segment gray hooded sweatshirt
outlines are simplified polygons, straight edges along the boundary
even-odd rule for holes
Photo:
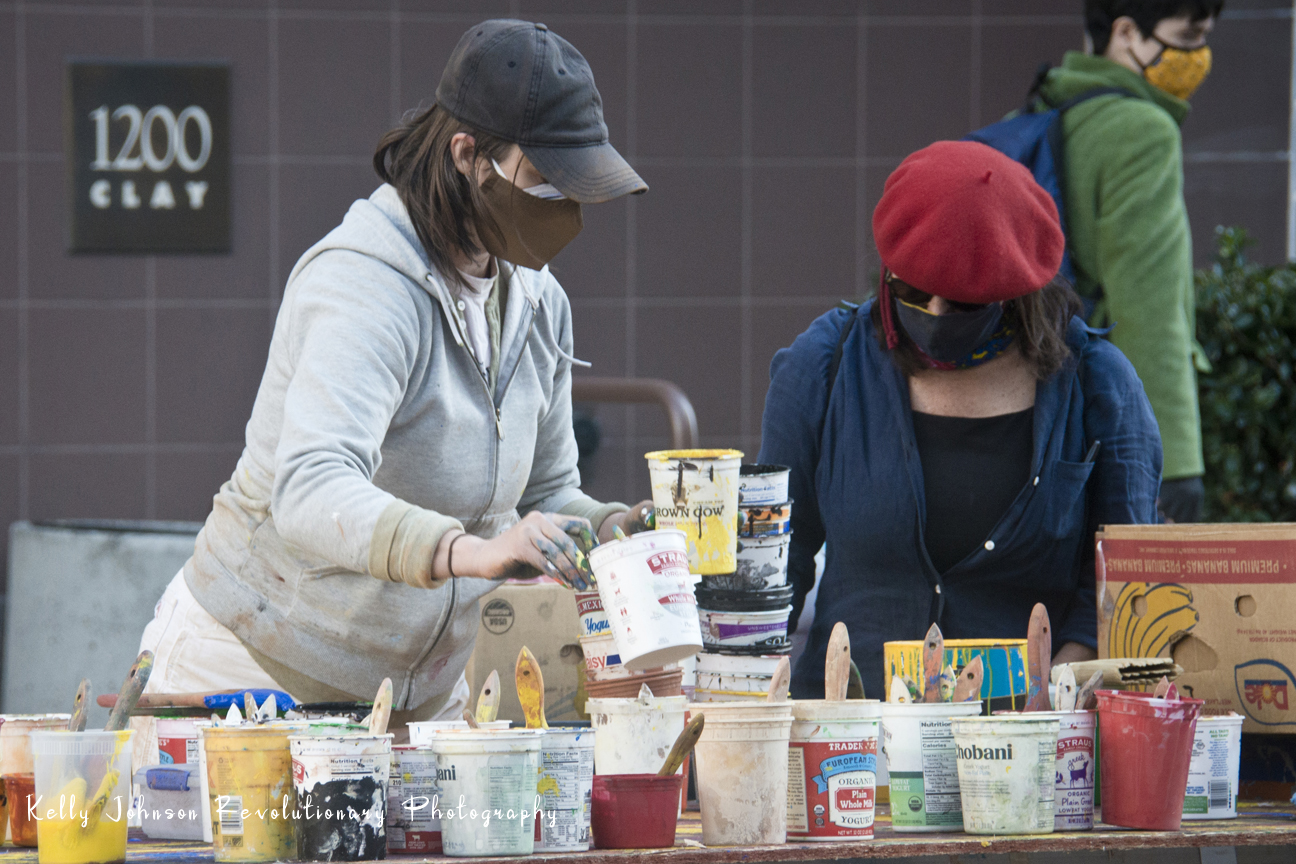
[[[349,695],[373,694],[384,676],[394,681],[394,709],[407,711],[448,696],[465,667],[477,632],[478,600],[497,583],[469,578],[434,580],[431,568],[434,548],[447,530],[459,528],[490,538],[519,521],[519,511],[557,511],[586,516],[596,525],[623,505],[601,505],[581,493],[570,401],[572,334],[569,302],[553,275],[498,262],[505,299],[495,382],[483,375],[466,346],[464,317],[442,278],[430,265],[396,190],[387,184],[352,205],[341,225],[303,255],[289,276],[239,464],[220,490],[183,575],[200,605],[242,640],[273,676],[277,667]]]

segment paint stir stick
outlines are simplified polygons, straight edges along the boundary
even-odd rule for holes
[[[911,694],[906,684],[898,674],[892,677],[888,701],[893,704],[911,704]]]
[[[839,621],[833,627],[828,644],[825,663],[825,701],[842,701],[846,699],[850,673],[850,645],[848,629],[844,622]]]
[[[476,708],[475,720],[479,723],[488,723],[493,722],[497,719],[500,695],[500,677],[497,670],[492,670],[480,692]]]
[[[78,687],[74,700],[74,708],[68,724],[68,731],[80,732],[85,730],[87,719],[91,685],[89,679],[82,679]]]
[[[524,645],[518,656],[515,668],[515,681],[519,699],[528,729],[549,728],[545,717],[544,694],[544,682],[538,662],[530,649]]]
[[[944,665],[944,642],[943,635],[938,625],[933,623],[924,639],[922,661],[923,659],[923,688],[921,702],[926,703],[941,703],[940,679]]]
[[[767,702],[782,702],[787,700],[790,684],[790,659],[786,655],[779,660],[773,673],[767,694]]]
[[[1064,666],[1056,684],[1055,711],[1074,711],[1078,696],[1074,671],[1068,666]]]
[[[982,658],[979,654],[970,661],[958,675],[951,701],[957,703],[972,701],[979,701],[981,697],[984,668]]]
[[[657,775],[664,777],[673,775],[682,765],[684,760],[693,749],[699,739],[704,727],[705,717],[700,713],[692,717],[675,741],[663,765]]]
[[[376,694],[370,718],[369,731],[371,735],[385,735],[390,719],[393,697],[393,686],[390,678],[384,678]]]
[[[1046,607],[1041,603],[1037,603],[1033,608],[1029,624],[1027,640],[1028,666],[1028,685],[1026,703],[1023,711],[1030,712],[1051,710],[1047,684],[1050,679],[1051,663],[1051,628]]]
[[[1077,710],[1090,710],[1090,701],[1095,701],[1094,693],[1103,681],[1103,672],[1100,670],[1094,673],[1078,691],[1075,706]]]

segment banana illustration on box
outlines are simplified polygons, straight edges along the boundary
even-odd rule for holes
[[[1116,598],[1108,631],[1108,657],[1159,657],[1184,635],[1192,631],[1199,621],[1199,614],[1193,606],[1193,595],[1188,587],[1175,583],[1130,582],[1123,586]]]

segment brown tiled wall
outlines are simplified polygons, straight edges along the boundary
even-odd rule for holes
[[[612,138],[654,188],[642,198],[587,208],[587,229],[552,267],[574,301],[577,355],[596,362],[596,374],[658,376],[678,382],[695,402],[704,444],[739,446],[755,457],[769,358],[838,299],[861,297],[875,269],[869,219],[885,177],[905,154],[938,138],[957,137],[1017,106],[1037,64],[1081,45],[1081,0],[692,0],[438,2],[434,0],[83,0],[77,3],[0,2],[0,526],[18,518],[77,517],[200,519],[236,461],[285,277],[297,256],[375,186],[369,155],[378,136],[405,110],[428,102],[447,55],[463,30],[484,16],[511,15],[545,21],[586,53],[604,97]],[[208,257],[71,257],[64,252],[62,65],[67,55],[231,60],[233,72],[234,253]],[[1285,254],[1291,30],[1291,3],[1231,0],[1214,39],[1216,71],[1198,96],[1185,130],[1188,198],[1200,262],[1208,261],[1214,224],[1243,223],[1258,237],[1257,256],[1275,262]],[[588,485],[595,495],[626,499],[647,494],[642,452],[665,443],[665,424],[652,409],[598,408],[605,440]]]

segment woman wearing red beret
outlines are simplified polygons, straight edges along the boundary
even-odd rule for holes
[[[831,310],[774,358],[763,420],[760,462],[790,465],[793,530],[788,576],[794,587],[794,624],[815,578],[814,555],[826,541],[826,561],[807,647],[793,675],[796,698],[822,697],[824,652],[833,623],[840,620],[850,627],[853,653],[870,696],[882,696],[884,641],[920,638],[934,621],[949,638],[1025,637],[1033,604],[1045,603],[1053,623],[1057,662],[1092,658],[1097,644],[1092,536],[1100,524],[1154,522],[1162,459],[1158,429],[1141,383],[1125,356],[1079,319],[1080,302],[1058,273],[1065,244],[1054,202],[1022,165],[977,142],[940,142],[909,156],[889,178],[872,222],[882,266],[879,296],[856,309]]]

